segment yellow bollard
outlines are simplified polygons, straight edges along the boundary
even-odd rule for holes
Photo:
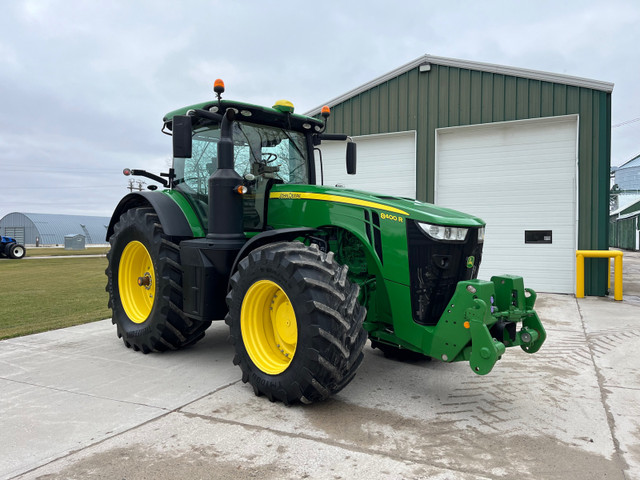
[[[618,301],[623,300],[623,261],[622,263],[623,252],[606,250],[576,250],[576,298],[584,298],[584,257],[597,258],[608,258],[608,287],[610,290],[610,264],[611,258],[614,258],[614,299]]]
[[[614,276],[615,274],[614,283],[614,299],[622,301],[623,299],[623,256],[622,252],[618,252],[621,253],[615,257],[614,262]]]
[[[580,254],[578,250],[576,258],[576,298],[584,298],[584,255]]]

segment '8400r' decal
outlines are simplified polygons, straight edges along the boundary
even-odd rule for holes
[[[398,222],[403,223],[403,217],[399,216],[382,213],[381,212],[380,217],[381,219],[385,219],[394,221]]]

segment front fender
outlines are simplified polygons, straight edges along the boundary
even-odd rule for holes
[[[171,197],[160,192],[134,192],[124,196],[117,206],[112,216],[107,230],[106,239],[108,242],[113,233],[115,225],[123,213],[132,208],[151,206],[159,217],[163,230],[166,235],[180,237],[193,237],[194,234],[189,224],[183,211]]]
[[[300,228],[286,228],[274,230],[267,230],[256,235],[244,244],[236,257],[231,270],[230,277],[235,273],[238,263],[253,250],[267,244],[285,241],[289,242],[294,240],[299,237],[310,235],[318,231],[319,230],[312,228],[302,227]]]

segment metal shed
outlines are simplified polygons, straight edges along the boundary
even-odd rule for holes
[[[56,214],[40,214],[12,212],[0,219],[0,231],[4,235],[11,236],[22,243],[30,245],[65,245],[65,235],[83,234],[86,240],[86,244],[104,244],[106,233],[110,218],[106,217]]]
[[[531,70],[425,55],[328,102],[332,110],[328,131],[348,133],[359,142],[358,171],[371,178],[363,182],[348,178],[341,163],[332,159],[344,155],[323,144],[326,182],[408,196],[469,212],[484,218],[488,224],[481,275],[509,272],[523,274],[528,285],[546,292],[573,293],[575,286],[575,249],[607,249],[609,245],[609,181],[611,132],[611,83]],[[586,293],[602,296],[606,291],[606,261],[591,260],[586,267]],[[405,143],[384,155],[378,154],[387,140]],[[319,107],[307,113],[319,115]]]

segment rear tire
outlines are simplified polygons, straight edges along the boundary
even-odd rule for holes
[[[5,246],[5,255],[12,259],[20,259],[24,257],[26,253],[26,250],[24,246],[16,243],[11,243]]]
[[[333,253],[322,253],[315,244],[308,247],[299,242],[281,242],[261,247],[253,251],[239,263],[238,270],[231,278],[231,289],[227,298],[229,312],[225,320],[230,327],[230,340],[235,348],[234,364],[239,365],[242,371],[242,381],[250,383],[256,395],[265,395],[272,401],[311,403],[325,399],[341,390],[352,380],[363,358],[362,352],[367,336],[362,326],[367,310],[357,302],[359,287],[347,279],[348,267],[339,265],[334,261]]]
[[[182,310],[182,272],[179,245],[164,234],[158,216],[152,208],[134,208],[124,213],[114,227],[114,233],[110,239],[111,248],[107,255],[108,265],[106,272],[108,279],[106,290],[109,294],[109,306],[113,311],[112,321],[117,327],[117,333],[127,347],[144,352],[173,350],[193,344],[203,337],[211,322],[198,322],[186,317]]]

